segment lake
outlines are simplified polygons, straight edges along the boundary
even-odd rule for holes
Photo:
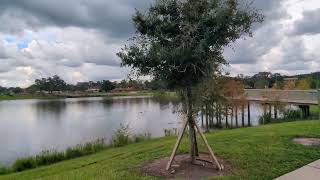
[[[82,98],[68,99],[46,100],[22,100],[0,101],[0,164],[7,165],[11,163],[18,158],[37,154],[44,150],[56,150],[60,151],[72,146],[82,143],[93,141],[99,138],[105,138],[108,142],[116,130],[123,124],[129,126],[131,134],[142,134],[149,133],[154,137],[159,137],[164,136],[164,129],[172,129],[181,127],[181,118],[179,114],[174,112],[177,103],[167,100],[161,100],[150,97],[99,97],[97,98]],[[251,120],[253,125],[258,125],[258,117],[262,112],[262,108],[257,104],[251,104]],[[239,122],[241,121],[239,115]]]

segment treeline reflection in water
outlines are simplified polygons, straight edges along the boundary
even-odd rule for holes
[[[44,150],[56,150],[61,151],[68,147],[102,138],[110,140],[115,131],[119,128],[121,124],[128,125],[130,134],[151,134],[152,137],[159,137],[177,132],[181,125],[182,117],[179,113],[175,113],[179,109],[180,105],[179,101],[165,98],[139,97],[111,97],[105,98],[99,97],[97,98],[82,98],[68,99],[46,100],[31,100],[1,101],[0,104],[0,162],[3,164],[9,164],[19,157],[31,156],[39,153]],[[252,121],[253,125],[257,124],[255,120],[261,112],[259,105],[255,106],[252,105]],[[200,115],[198,119],[200,125]]]
[[[62,150],[67,147],[101,138],[110,139],[113,134],[120,126],[120,124],[127,124],[130,128],[130,133],[135,134],[141,134],[148,133],[155,137],[159,137],[164,136],[164,129],[178,128],[181,120],[179,114],[173,113],[174,109],[180,103],[168,100],[164,100],[148,97],[116,97],[114,98],[87,98],[69,99],[47,100],[28,100],[6,101],[0,102],[0,141],[1,145],[0,154],[0,162],[3,164],[8,164],[17,158],[37,154],[44,150]]]

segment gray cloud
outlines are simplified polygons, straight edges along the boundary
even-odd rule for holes
[[[0,59],[8,58],[7,57],[7,53],[5,51],[4,46],[1,40],[0,43]]]
[[[225,56],[231,64],[249,64],[254,63],[258,61],[260,57],[266,54],[274,47],[278,45],[281,41],[283,36],[283,32],[279,30],[283,26],[280,24],[272,22],[274,21],[265,22],[261,27],[254,31],[254,38],[239,39],[236,43],[225,49]],[[265,38],[269,35],[273,37],[270,38]]]
[[[247,37],[244,39],[239,39],[236,43],[231,45],[231,48],[229,47],[226,48],[224,53],[227,60],[232,64],[250,64],[255,63],[260,60],[258,59],[269,52],[273,48],[278,45],[281,41],[283,36],[282,26],[279,22],[279,19],[283,18],[288,16],[282,4],[285,1],[281,0],[270,0],[266,1],[262,0],[257,0],[252,3],[251,7],[254,7],[261,12],[265,16],[264,21],[260,24],[256,24],[253,29],[253,38]],[[246,2],[251,2],[247,0],[243,0]]]
[[[155,0],[13,0],[0,0],[0,7],[0,54],[0,85],[11,86],[25,86],[33,82],[35,78],[57,74],[71,83],[78,81],[112,79],[121,79],[126,77],[128,70],[119,67],[120,61],[115,55],[126,42],[126,40],[134,34],[134,30],[131,17],[135,9],[146,10]],[[287,2],[295,3],[295,0],[255,0],[252,5],[262,12],[265,16],[265,21],[253,27],[253,38],[241,39],[225,50],[225,58],[237,69],[233,74],[241,72],[250,74],[268,69],[283,72],[307,71],[316,63],[320,64],[315,48],[305,47],[305,39],[299,36],[306,34],[311,36],[319,33],[318,25],[320,14],[319,10],[305,11],[302,19],[295,22],[290,32],[283,20],[290,20],[288,13]],[[16,42],[8,44],[3,41],[7,35],[16,36]],[[26,47],[22,49],[16,47],[21,41]],[[32,35],[30,42],[23,42],[30,34]],[[252,0],[242,0],[248,2]]]
[[[141,0],[137,1],[127,0],[81,0],[27,0],[29,1],[21,0],[17,0],[13,1],[9,0],[1,1],[1,8],[5,10],[1,12],[1,19],[7,22],[9,26],[3,27],[12,32],[17,31],[16,23],[22,27],[28,27],[36,29],[46,26],[70,27],[71,26],[87,28],[92,29],[96,29],[113,37],[118,38],[120,37],[127,38],[134,32],[133,26],[130,22],[131,17],[135,9],[144,9],[150,5],[154,0]],[[13,20],[14,24],[9,22]]]
[[[320,8],[315,10],[309,11],[307,11],[303,13],[303,18],[295,22],[294,26],[295,26],[293,31],[292,34],[295,35],[302,35],[306,34],[308,35],[319,34],[320,32]]]

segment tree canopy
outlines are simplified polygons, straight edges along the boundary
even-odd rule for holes
[[[251,34],[250,30],[253,23],[262,21],[262,15],[248,5],[239,4],[238,0],[156,0],[155,4],[145,13],[137,11],[133,17],[133,20],[137,30],[136,36],[132,39],[131,43],[122,50],[118,55],[122,60],[122,65],[130,67],[134,69],[138,75],[150,75],[158,79],[164,80],[172,88],[185,88],[195,85],[205,78],[210,77],[213,73],[217,72],[222,64],[227,64],[222,54],[224,47],[233,42],[245,34]]]
[[[126,66],[131,68],[139,75],[150,75],[157,79],[166,82],[169,88],[179,89],[183,89],[183,104],[182,109],[187,115],[187,120],[179,137],[166,169],[169,170],[173,161],[176,152],[188,123],[189,128],[190,148],[190,155],[193,163],[198,152],[196,133],[195,129],[197,126],[194,120],[194,116],[197,112],[196,103],[194,93],[195,86],[200,85],[203,80],[214,77],[219,72],[221,65],[228,63],[223,56],[223,51],[226,46],[235,41],[245,34],[251,34],[251,28],[253,23],[262,21],[262,15],[250,7],[246,5],[238,3],[238,0],[156,0],[155,4],[145,13],[137,11],[133,17],[133,20],[136,27],[137,33],[129,45],[125,46],[117,55],[122,59],[122,66]],[[211,155],[220,171],[222,168],[213,153]],[[211,147],[207,144],[208,151],[212,152]]]
[[[46,78],[38,79],[35,80],[35,86],[41,91],[50,91],[48,92],[57,91],[62,91],[66,89],[67,87],[67,85],[65,81],[58,76],[56,74],[55,76]]]

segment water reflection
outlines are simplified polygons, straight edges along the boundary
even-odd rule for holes
[[[39,153],[43,150],[51,149],[62,150],[70,146],[100,138],[110,139],[115,130],[119,128],[120,124],[128,124],[132,134],[140,134],[149,133],[154,137],[159,137],[164,135],[163,129],[177,128],[180,117],[172,112],[173,106],[170,101],[164,101],[160,102],[149,97],[118,97],[116,98],[87,98],[54,100],[36,100],[0,101],[0,113],[1,117],[0,122],[0,162],[3,164],[8,164],[18,157],[33,155]]]
[[[61,100],[57,100],[59,101],[40,101],[33,104],[34,108],[32,108],[36,110],[36,115],[38,120],[51,120],[60,121],[62,118],[62,114],[65,113],[66,109],[66,102]]]
[[[149,133],[154,137],[164,136],[164,129],[173,129],[180,128],[182,119],[179,113],[173,113],[179,106],[179,102],[168,99],[160,99],[148,97],[126,97],[104,98],[85,98],[54,100],[31,100],[9,101],[0,101],[0,163],[7,164],[13,161],[18,157],[27,156],[37,154],[44,150],[52,149],[59,150],[63,150],[67,147],[101,138],[110,139],[116,130],[123,124],[130,126],[130,133],[135,134],[142,134]],[[256,122],[254,116],[258,116],[260,107],[252,107],[252,124]]]

